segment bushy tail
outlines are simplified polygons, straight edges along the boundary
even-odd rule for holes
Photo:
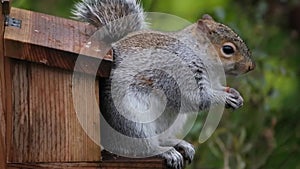
[[[109,40],[113,42],[117,41],[127,35],[128,33],[140,30],[146,27],[145,18],[143,10],[140,4],[134,0],[83,0],[80,2],[76,3],[72,12],[75,19],[82,21],[88,22],[95,26],[99,29],[105,26],[103,30],[105,31],[105,38],[109,38]]]

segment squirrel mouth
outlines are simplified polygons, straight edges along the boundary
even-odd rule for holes
[[[238,76],[239,74],[240,73],[233,71],[229,71],[231,72],[225,72],[226,76],[228,75],[229,76]]]

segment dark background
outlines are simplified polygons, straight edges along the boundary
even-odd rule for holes
[[[279,168],[286,169],[300,169],[300,93],[299,81],[300,77],[300,0],[246,0],[242,1],[226,0],[208,0],[204,1],[196,0],[143,0],[142,2],[146,11],[170,13],[195,23],[204,13],[209,13],[218,21],[226,24],[233,28],[246,41],[252,52],[257,65],[254,71],[240,77],[228,79],[228,85],[238,89],[242,94],[245,100],[244,106],[236,111],[226,111],[216,132],[207,142],[200,144],[198,139],[202,124],[200,118],[186,139],[194,144],[196,148],[196,154],[195,159],[189,168],[226,169],[275,169]],[[69,18],[71,9],[74,1],[66,0],[14,0],[12,6]]]

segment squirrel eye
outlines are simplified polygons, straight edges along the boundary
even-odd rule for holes
[[[236,49],[235,45],[229,42],[225,43],[224,43],[221,49],[221,51],[224,56],[229,58],[230,57],[235,53]]]

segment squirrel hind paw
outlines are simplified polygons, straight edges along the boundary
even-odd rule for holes
[[[173,148],[169,148],[171,149],[159,155],[161,157],[165,159],[166,161],[167,168],[174,169],[183,169],[184,167],[184,159],[182,155],[174,148],[172,147]]]
[[[191,163],[193,159],[195,154],[195,150],[193,145],[183,140],[178,144],[174,147],[174,148],[182,154],[184,158],[184,160],[188,161],[188,165],[189,164]]]

